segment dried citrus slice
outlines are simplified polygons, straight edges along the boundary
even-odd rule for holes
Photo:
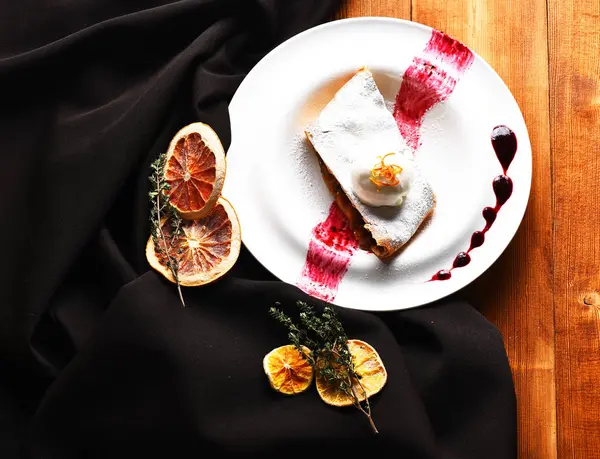
[[[353,359],[355,370],[360,377],[360,383],[354,379],[353,383],[353,387],[358,399],[361,401],[365,400],[365,392],[367,398],[379,392],[384,386],[387,380],[387,372],[380,357],[374,348],[364,341],[352,339],[348,341],[348,346]],[[339,407],[353,405],[353,398],[341,391],[337,385],[329,383],[319,375],[316,381],[317,390],[321,398],[325,403]]]
[[[167,154],[164,169],[164,177],[169,187],[168,195],[171,203],[184,219],[199,219],[208,214],[216,203],[221,193],[226,173],[226,162],[223,147],[217,135],[211,127],[203,123],[197,122],[182,128],[171,141]]]
[[[183,220],[183,234],[175,238],[171,221],[162,221],[162,230],[166,240],[171,242],[168,253],[178,264],[178,275],[180,284],[184,286],[200,286],[216,280],[228,272],[235,263],[239,255],[241,244],[241,232],[238,218],[232,206],[226,199],[221,197],[210,213],[206,217],[196,220]],[[146,245],[146,256],[151,266],[172,282],[176,282],[167,266],[167,259],[165,250],[156,251],[152,236]]]
[[[303,392],[309,387],[312,382],[314,373],[313,369],[294,345],[286,345],[277,348],[268,353],[264,358],[263,363],[263,367],[266,374],[273,389],[284,394],[293,395]],[[307,348],[303,347],[304,352],[308,354],[311,351]]]

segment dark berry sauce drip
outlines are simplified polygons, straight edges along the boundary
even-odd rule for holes
[[[495,208],[489,207],[485,207],[483,210],[482,214],[486,222],[486,225],[483,231],[486,233],[495,221],[497,216],[497,211]]]
[[[492,145],[500,163],[502,166],[504,174],[506,174],[509,167],[515,156],[517,149],[517,138],[513,131],[506,126],[500,125],[501,126],[496,126],[492,132],[491,139]]]
[[[471,260],[471,259],[470,255],[466,252],[460,252],[456,257],[453,263],[453,269],[463,267],[469,264]]]
[[[496,197],[496,203],[494,207],[484,207],[482,214],[486,222],[485,227],[480,231],[475,231],[472,235],[469,249],[465,252],[461,252],[455,257],[451,270],[439,270],[429,281],[447,280],[451,278],[451,271],[456,268],[460,268],[468,265],[471,261],[470,252],[474,249],[483,245],[485,241],[485,235],[492,226],[496,219],[499,211],[512,195],[513,189],[513,182],[506,174],[510,165],[514,159],[517,149],[517,139],[513,131],[506,126],[502,125],[494,127],[491,136],[491,142],[497,157],[503,169],[503,174],[494,178],[492,185],[493,190]]]
[[[445,270],[443,269],[439,271],[432,277],[431,281],[440,280],[446,280],[451,278],[451,273],[449,270]]]
[[[496,204],[495,208],[499,209],[503,205],[507,202],[511,195],[513,190],[513,185],[512,181],[508,176],[504,175],[498,175],[493,181],[493,188],[496,198]]]
[[[475,231],[472,236],[470,246],[468,252],[472,251],[475,248],[482,246],[485,241],[485,231]]]

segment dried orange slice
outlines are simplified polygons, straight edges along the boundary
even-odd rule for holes
[[[221,197],[208,216],[197,220],[183,220],[183,234],[176,238],[172,237],[174,233],[171,221],[162,221],[162,230],[166,240],[170,241],[169,254],[178,264],[178,273],[179,281],[182,286],[198,286],[213,282],[228,272],[235,263],[240,253],[241,241],[241,233],[239,221],[234,209],[226,199]],[[146,247],[146,257],[151,266],[169,280],[175,282],[168,265],[165,250],[157,252],[152,237],[150,237]]]
[[[164,170],[164,177],[169,187],[168,193],[170,202],[183,218],[192,220],[201,218],[208,214],[216,203],[221,193],[226,173],[226,161],[223,147],[217,135],[211,127],[203,123],[196,122],[181,129],[172,139],[167,152]]]
[[[364,341],[352,339],[348,341],[348,346],[353,359],[355,370],[360,377],[360,381],[353,380],[353,387],[358,399],[362,401],[369,397],[379,392],[385,386],[387,379],[387,372],[380,357],[374,348]],[[353,398],[342,392],[336,384],[329,383],[319,375],[316,381],[317,390],[322,400],[328,404],[340,407],[353,405]]]
[[[272,388],[279,392],[289,395],[297,394],[305,391],[309,387],[313,379],[314,371],[310,364],[304,359],[298,349],[293,345],[286,345],[277,348],[268,353],[263,360],[263,367]],[[303,347],[304,352],[308,354],[311,351],[307,348]]]

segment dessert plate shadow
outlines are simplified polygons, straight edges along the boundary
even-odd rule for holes
[[[450,295],[476,279],[499,257],[516,233],[525,212],[530,192],[532,172],[531,147],[525,123],[516,101],[497,73],[474,51],[467,65],[463,65],[464,49],[452,39],[424,25],[399,19],[370,17],[335,21],[310,29],[284,42],[259,62],[241,84],[230,104],[232,142],[227,155],[227,173],[223,193],[236,209],[241,223],[243,243],[259,262],[281,280],[298,286],[313,296],[340,306],[365,310],[397,310],[423,305]],[[303,131],[359,68],[369,67],[391,113],[397,108],[398,100],[423,91],[410,79],[422,75],[429,64],[446,85],[435,94],[424,93],[419,97],[433,97],[424,114],[409,111],[407,122],[419,136],[414,143],[414,157],[436,194],[436,209],[404,247],[384,262],[371,253],[361,250],[335,251],[321,235],[339,215],[332,215],[332,198],[324,182],[316,155]],[[508,168],[502,151],[498,157],[491,140],[493,129],[500,125],[509,127],[516,137],[518,148]],[[509,178],[513,187],[506,202],[497,182],[500,175]],[[490,209],[497,209],[491,226]],[[462,58],[452,54],[463,49]]]

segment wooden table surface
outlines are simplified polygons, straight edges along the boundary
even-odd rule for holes
[[[501,76],[514,95],[524,115],[533,148],[533,182],[527,213],[515,238],[503,255],[484,275],[461,293],[502,330],[513,374],[518,404],[519,458],[600,458],[600,264],[600,52],[600,0],[348,0],[338,17],[388,16],[414,20],[443,31],[466,44],[485,59]]]

